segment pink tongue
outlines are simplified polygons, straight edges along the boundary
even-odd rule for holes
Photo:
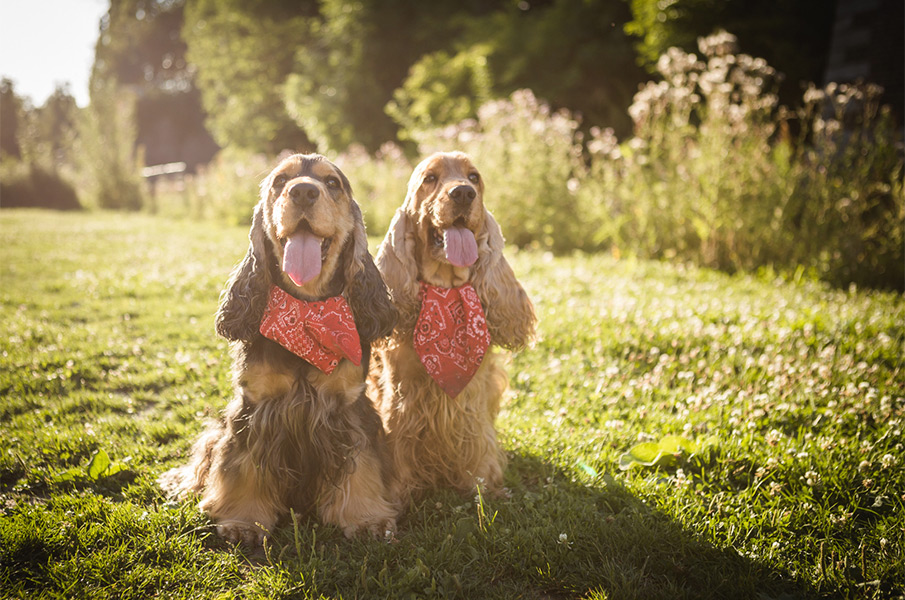
[[[447,260],[455,266],[460,267],[468,267],[475,263],[478,257],[478,253],[477,244],[473,232],[466,228],[460,227],[452,227],[444,231],[444,241]]]
[[[321,247],[322,239],[307,231],[299,231],[288,240],[285,246],[282,269],[296,285],[301,286],[316,278],[321,272]]]

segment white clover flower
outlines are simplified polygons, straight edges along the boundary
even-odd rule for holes
[[[805,481],[808,486],[813,487],[819,483],[819,476],[817,472],[813,471],[806,472],[804,477]]]
[[[895,466],[898,462],[898,458],[891,454],[885,454],[881,459],[881,464],[884,469],[889,468]]]

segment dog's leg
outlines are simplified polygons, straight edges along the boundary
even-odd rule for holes
[[[274,471],[277,466],[270,458],[274,455],[271,445],[276,441],[251,432],[251,428],[261,428],[253,422],[263,420],[255,415],[256,407],[244,397],[237,397],[227,408],[221,436],[211,450],[211,463],[199,506],[204,511],[217,523],[217,534],[233,542],[260,546],[264,537],[275,525],[283,510],[284,482]]]
[[[339,470],[323,478],[317,504],[318,514],[323,522],[333,524],[341,528],[346,536],[350,537],[360,531],[366,530],[377,537],[395,533],[396,508],[389,502],[385,481],[387,473],[382,453],[382,428],[378,417],[366,396],[362,393],[356,403],[340,405],[331,417],[333,431],[340,434],[327,442],[334,443],[340,442],[352,453],[340,463],[331,463]],[[322,448],[322,452],[336,451],[335,446]]]
[[[357,533],[365,530],[378,537],[389,536],[395,532],[395,523],[396,511],[387,499],[386,489],[382,477],[379,461],[371,449],[366,448],[354,459],[355,463],[350,472],[344,475],[336,485],[325,482],[318,504],[319,515],[323,522],[335,525],[341,528],[347,537],[352,537]]]

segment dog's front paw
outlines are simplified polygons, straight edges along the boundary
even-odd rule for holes
[[[227,541],[236,544],[243,544],[252,548],[262,546],[267,533],[260,525],[239,521],[225,521],[217,524],[216,529],[218,535]]]
[[[354,538],[357,534],[367,532],[367,534],[376,539],[384,539],[388,541],[394,539],[396,531],[396,522],[394,518],[390,518],[381,519],[375,522],[367,523],[350,524],[342,528],[346,538]]]

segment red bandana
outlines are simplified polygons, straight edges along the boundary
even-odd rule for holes
[[[471,284],[467,283],[457,288],[445,288],[432,286],[421,282],[421,309],[414,333],[414,347],[428,373],[450,397],[456,397],[470,381],[480,365],[490,344],[490,337],[484,313],[478,296]]]
[[[269,302],[260,327],[261,334],[294,353],[327,374],[332,373],[342,358],[347,358],[357,365],[361,364],[361,349],[360,340],[351,310],[342,296],[336,296],[321,302],[308,302],[296,299],[277,286],[272,286]]]

